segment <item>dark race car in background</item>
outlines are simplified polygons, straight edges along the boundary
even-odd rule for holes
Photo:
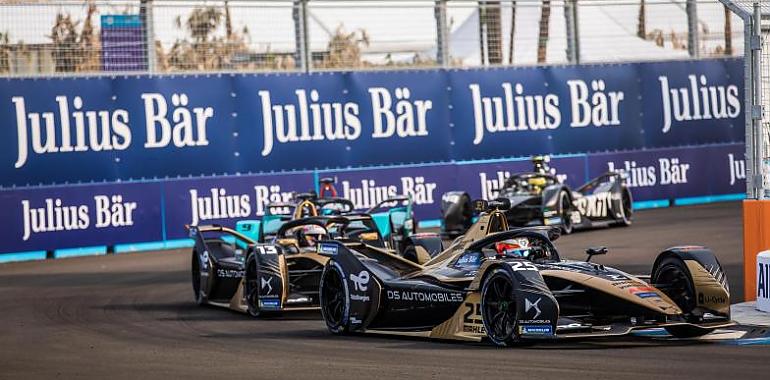
[[[696,337],[733,324],[730,319],[730,299],[726,276],[715,256],[706,248],[694,246],[673,247],[659,253],[649,276],[636,276],[590,261],[591,256],[607,253],[606,248],[589,248],[586,262],[563,260],[551,242],[559,236],[559,228],[541,226],[509,229],[504,211],[509,206],[507,199],[491,202],[479,201],[477,210],[487,210],[467,232],[443,252],[421,265],[363,244],[344,244],[334,241],[319,241],[319,254],[329,257],[321,277],[320,292],[321,311],[328,329],[337,335],[350,332],[388,334],[474,341],[489,340],[498,345],[511,345],[545,339],[598,337],[624,335],[636,330],[663,328],[675,337]]]
[[[322,269],[328,258],[317,253],[317,241],[324,239],[333,239],[346,244],[361,244],[400,257],[404,253],[388,249],[388,243],[380,232],[372,216],[368,214],[351,214],[342,216],[314,216],[290,220],[281,224],[268,243],[261,243],[242,233],[222,226],[187,226],[190,236],[195,242],[191,262],[192,281],[195,299],[198,304],[207,304],[224,307],[256,316],[268,312],[317,309],[319,304],[318,291]],[[441,239],[437,236],[416,236],[404,237],[406,259],[425,263],[441,250]]]
[[[496,196],[510,200],[511,208],[504,212],[509,224],[518,227],[543,225],[560,227],[563,233],[569,234],[575,229],[593,228],[614,225],[630,226],[633,213],[633,199],[630,191],[621,175],[613,172],[606,173],[573,190],[561,182],[548,166],[549,157],[534,157],[534,172],[513,174],[504,183]],[[443,194],[441,209],[441,234],[447,237],[454,237],[462,234],[472,225],[474,217],[470,195],[463,191],[453,191]]]

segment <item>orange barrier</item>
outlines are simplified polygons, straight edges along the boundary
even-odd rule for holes
[[[762,251],[770,249],[770,201],[766,200],[762,201],[758,200],[745,200],[743,204],[744,238],[744,292],[746,301],[751,301],[756,299],[756,268],[757,254]]]

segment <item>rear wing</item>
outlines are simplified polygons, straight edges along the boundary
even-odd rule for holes
[[[184,227],[188,232],[188,236],[196,241],[196,245],[199,239],[202,244],[204,241],[203,233],[210,232],[219,232],[232,235],[237,238],[244,241],[248,244],[256,244],[256,241],[249,237],[237,231],[230,228],[219,225],[202,225],[198,226],[192,225],[185,225]]]

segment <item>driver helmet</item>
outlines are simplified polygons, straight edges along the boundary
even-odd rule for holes
[[[520,239],[509,239],[495,243],[495,248],[498,256],[502,256],[527,258],[530,252],[529,246],[529,242],[525,239],[518,238]]]
[[[298,238],[300,246],[305,247],[311,247],[315,246],[318,241],[327,239],[327,231],[323,227],[316,225],[304,225],[298,232]]]

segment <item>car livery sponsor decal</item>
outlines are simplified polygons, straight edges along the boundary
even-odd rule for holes
[[[536,319],[540,316],[541,312],[541,311],[538,304],[542,301],[542,297],[538,297],[535,301],[530,300],[529,298],[525,298],[525,313],[529,313],[531,311],[529,310],[534,310],[534,314],[531,318]]]
[[[363,270],[357,274],[352,273],[349,275],[349,279],[353,285],[352,287],[354,292],[365,292],[368,290],[368,286],[370,279],[370,275],[368,271]],[[370,297],[365,294],[361,294],[351,293],[350,298],[351,300],[356,301],[366,302],[370,301]]]
[[[261,288],[263,290],[267,289],[265,293],[266,294],[271,294],[273,290],[271,283],[273,277],[270,277],[264,276],[260,278]]]
[[[337,255],[338,251],[338,246],[334,244],[319,243],[318,248],[318,253],[322,254],[333,255]]]
[[[218,268],[217,271],[217,276],[221,278],[240,278],[244,276],[244,270],[224,269]]]
[[[386,293],[389,300],[413,301],[422,302],[445,302],[449,303],[462,302],[464,297],[462,293],[457,292],[425,291],[409,291],[389,290]]]
[[[553,335],[553,327],[549,324],[534,324],[536,325],[528,324],[524,324],[519,326],[519,333],[522,335]]]
[[[466,310],[463,316],[463,332],[467,333],[478,334],[486,335],[486,330],[484,326],[482,317],[480,303],[467,302],[463,305]]]
[[[627,291],[636,296],[642,298],[660,298],[654,288],[648,287],[632,287],[627,289]]]
[[[277,297],[270,297],[268,298],[260,298],[259,303],[260,309],[271,310],[276,310],[280,308],[280,299]]]

